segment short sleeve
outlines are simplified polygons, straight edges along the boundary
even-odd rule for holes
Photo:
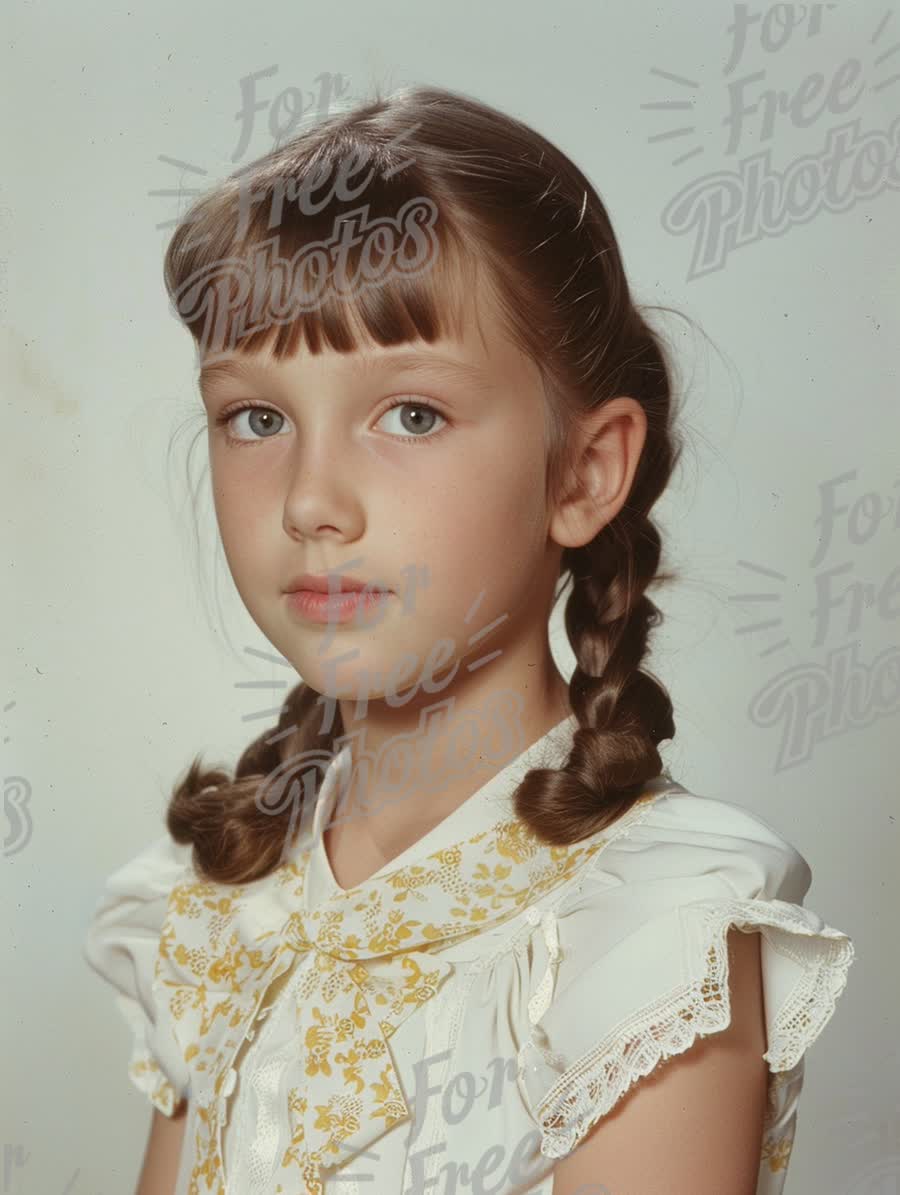
[[[760,934],[767,1049],[764,1056],[770,1067],[770,1118],[778,1120],[784,1145],[802,1080],[803,1055],[831,1018],[855,952],[850,938],[801,905],[812,881],[805,858],[761,819],[738,806],[679,789],[659,797],[638,823],[594,857],[581,884],[554,910],[548,952],[534,951],[535,968],[550,963],[538,1008],[532,1004],[530,1034],[519,1053],[519,1074],[530,1113],[541,1130],[541,1152],[553,1158],[567,1155],[632,1086],[665,1059],[688,1050],[697,1038],[723,1031],[730,1023],[727,934],[730,927]],[[772,1102],[774,1091],[780,1091],[778,1108]]]
[[[161,932],[171,889],[190,866],[191,847],[177,844],[165,834],[109,876],[91,919],[83,945],[83,956],[92,969],[113,987],[115,1003],[133,1034],[133,1045],[128,1071],[131,1081],[165,1115],[172,1116],[181,1100],[188,1095],[188,1070],[168,1020],[159,1016],[152,989]]]

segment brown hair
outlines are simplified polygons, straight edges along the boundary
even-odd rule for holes
[[[329,236],[341,215],[367,205],[369,221],[394,219],[403,205],[427,199],[440,215],[433,229],[440,249],[429,269],[415,273],[392,272],[385,282],[342,297],[328,294],[312,309],[240,334],[251,321],[231,290],[232,316],[223,323],[235,351],[270,349],[278,360],[294,352],[302,337],[310,351],[353,352],[361,334],[383,346],[440,338],[458,328],[448,295],[464,296],[473,284],[488,289],[515,341],[541,368],[547,399],[549,446],[545,483],[548,500],[571,474],[570,434],[580,415],[622,394],[634,397],[646,413],[647,435],[627,502],[591,543],[562,553],[556,602],[571,582],[564,624],[577,663],[569,684],[569,704],[579,723],[568,759],[560,769],[531,769],[514,792],[515,812],[543,842],[572,845],[618,820],[662,768],[658,743],[675,736],[671,698],[659,680],[642,667],[650,631],[663,617],[645,590],[677,574],[659,571],[662,539],[648,514],[667,484],[681,451],[672,434],[672,374],[667,349],[634,305],[608,214],[590,181],[558,148],[524,123],[460,93],[422,86],[407,88],[330,117],[237,172],[193,204],[172,237],[164,262],[167,291],[198,346],[212,311],[224,316],[221,263],[247,263],[253,250],[273,237],[268,215],[284,198],[287,180],[330,177],[351,158],[376,167],[363,197],[332,194],[319,212],[280,203],[279,250],[284,259]],[[344,731],[338,707],[330,736],[321,734],[320,695],[303,681],[287,694],[276,727],[260,735],[240,756],[233,776],[194,760],[173,792],[167,814],[168,831],[179,844],[191,842],[197,871],[218,882],[242,883],[269,875],[283,857],[291,807],[275,814],[259,800],[260,789],[297,757],[327,756]],[[257,201],[241,215],[240,195],[250,187]]]

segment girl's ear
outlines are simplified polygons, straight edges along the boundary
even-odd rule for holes
[[[646,437],[647,423],[645,412],[639,403],[631,397],[618,397],[606,402],[596,410],[582,413],[574,431],[575,478],[572,485],[554,503],[549,529],[550,536],[561,547],[574,548],[586,545],[618,514],[628,497]]]

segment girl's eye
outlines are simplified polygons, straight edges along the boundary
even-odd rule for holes
[[[283,416],[273,409],[260,404],[247,403],[226,410],[217,416],[216,425],[220,427],[226,426],[228,430],[228,439],[240,443],[254,442],[243,437],[232,434],[231,428],[239,416],[248,414],[251,430],[261,432],[261,439],[270,438],[274,434],[271,430],[273,419],[283,421]]]
[[[277,434],[285,418],[272,408],[256,403],[245,403],[226,410],[216,417],[216,425],[228,427],[228,439],[236,443],[258,443]],[[403,400],[386,409],[379,422],[395,411],[408,408],[411,413],[409,418],[399,417],[402,431],[412,429],[422,434],[398,435],[400,439],[410,442],[436,438],[442,429],[432,433],[435,419],[446,421],[443,415],[432,406],[421,401]],[[233,434],[231,429],[239,417],[247,414],[247,422],[253,435],[246,437]],[[280,422],[273,427],[273,420]]]
[[[403,430],[415,429],[420,430],[426,424],[426,434],[401,435],[400,438],[406,441],[417,441],[437,438],[443,428],[436,433],[428,434],[433,426],[435,418],[447,422],[443,415],[432,406],[426,403],[412,400],[406,400],[394,404],[384,412],[383,419],[397,411],[406,408],[413,413],[409,420],[399,416],[400,425]]]

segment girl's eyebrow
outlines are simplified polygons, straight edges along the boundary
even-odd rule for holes
[[[402,370],[412,374],[435,373],[460,380],[478,389],[490,389],[491,383],[486,370],[458,359],[437,354],[408,349],[399,351],[391,350],[373,359],[367,357],[360,360],[356,370],[359,374],[387,370]],[[202,395],[206,394],[218,379],[249,380],[258,371],[238,358],[234,358],[209,364],[201,368],[198,378],[198,386]]]
[[[211,389],[213,384],[219,379],[225,379],[248,380],[252,376],[253,370],[238,358],[234,358],[201,366],[197,381],[198,387],[202,396]]]

